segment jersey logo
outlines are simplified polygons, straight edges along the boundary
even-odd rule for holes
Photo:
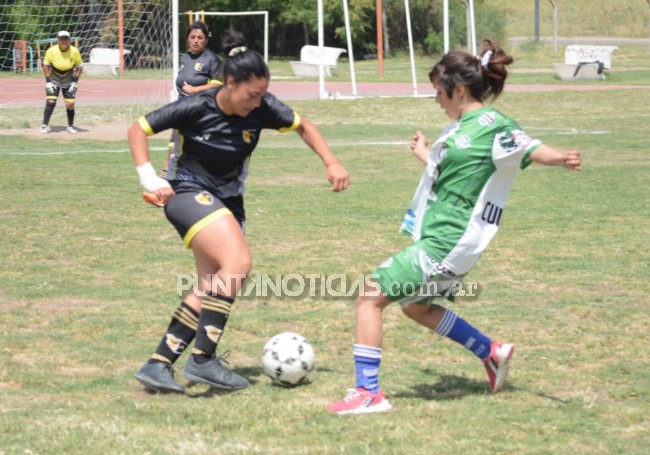
[[[479,117],[478,122],[481,126],[489,126],[494,124],[495,122],[495,118],[493,114],[494,113],[488,112],[483,114]]]
[[[253,138],[253,131],[249,130],[243,130],[242,132],[242,136],[245,143],[249,144],[252,142]]]
[[[458,149],[466,149],[471,147],[471,139],[469,136],[465,135],[461,135],[455,138],[455,144]]]
[[[204,191],[200,193],[195,196],[195,199],[199,204],[204,205],[212,205],[213,201],[213,196],[209,193]]]
[[[194,67],[195,71],[200,72],[203,68],[203,67],[202,63],[198,62],[194,64]]]
[[[532,139],[522,131],[518,130],[510,132],[504,132],[497,135],[495,139],[502,151],[507,154],[519,150],[526,150],[530,146]]]

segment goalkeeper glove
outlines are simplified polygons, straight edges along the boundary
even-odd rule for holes
[[[151,163],[149,162],[135,168],[139,176],[141,186],[147,191],[152,193],[160,189],[167,188],[171,188],[168,182],[164,179],[158,176]]]
[[[69,86],[67,91],[70,95],[74,95],[76,93],[77,89],[77,84],[76,82],[72,82]]]
[[[50,81],[52,80],[48,80],[45,85],[46,94],[49,96],[55,96],[56,94],[57,85],[52,82]]]

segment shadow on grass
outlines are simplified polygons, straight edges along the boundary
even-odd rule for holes
[[[438,381],[432,384],[419,384],[412,387],[411,391],[402,392],[397,394],[392,395],[397,398],[415,398],[429,400],[457,400],[469,395],[482,395],[490,393],[488,381],[471,379],[463,376],[449,375],[440,375]],[[506,383],[500,393],[516,390],[516,388]]]

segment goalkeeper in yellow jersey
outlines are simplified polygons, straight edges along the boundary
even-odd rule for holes
[[[75,101],[78,81],[82,72],[83,62],[79,50],[70,44],[70,33],[66,31],[59,31],[57,35],[58,43],[47,50],[43,61],[43,71],[46,78],[46,105],[44,111],[41,133],[47,134],[51,131],[49,124],[50,119],[56,105],[59,94],[62,91],[66,109],[68,125],[67,132],[71,134],[76,134],[78,130],[74,127]]]

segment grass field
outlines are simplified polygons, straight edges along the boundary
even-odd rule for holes
[[[395,306],[385,312],[386,332],[381,384],[395,408],[384,414],[343,417],[327,414],[323,408],[353,385],[352,345],[354,299],[240,298],[235,306],[220,350],[231,349],[231,367],[251,380],[251,388],[232,394],[215,393],[200,385],[189,388],[187,396],[148,395],[132,377],[154,349],[180,299],[176,293],[178,276],[193,272],[193,260],[161,212],[140,201],[140,189],[124,140],[64,142],[0,134],[0,220],[2,227],[0,257],[0,454],[173,453],[198,454],[360,454],[501,453],[642,454],[650,443],[650,355],[648,351],[649,218],[647,126],[650,122],[650,89],[591,92],[506,93],[495,105],[518,120],[530,134],[558,147],[582,150],[585,168],[580,174],[534,165],[519,175],[495,240],[468,279],[481,285],[480,298],[457,301],[452,308],[494,338],[518,344],[509,382],[503,393],[491,397],[483,367],[467,350],[408,321]],[[352,177],[353,185],[341,195],[329,192],[321,164],[295,135],[266,134],[254,155],[247,189],[247,236],[254,256],[254,274],[357,274],[369,272],[386,257],[410,243],[396,231],[422,170],[405,145],[416,128],[433,137],[448,121],[432,100],[404,98],[328,102],[302,101],[290,105],[318,124]],[[258,365],[262,346],[269,337],[286,329],[304,334],[316,348],[317,364],[307,384],[294,389],[273,387]],[[165,140],[153,140],[155,165],[162,164]],[[40,115],[38,110],[0,111],[6,117]]]

